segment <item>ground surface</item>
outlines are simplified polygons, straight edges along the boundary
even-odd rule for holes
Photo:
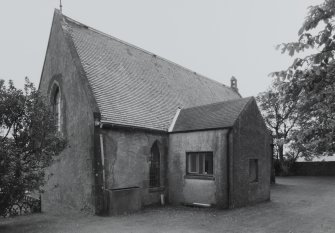
[[[289,177],[287,178],[277,178],[277,184],[272,187],[271,201],[253,206],[234,210],[223,210],[201,209],[186,207],[178,207],[152,208],[146,209],[142,212],[126,216],[110,217],[102,217],[82,215],[60,215],[38,214],[7,219],[0,219],[0,232],[3,233],[13,232],[17,233],[21,232],[28,233],[76,233],[104,233],[111,232],[115,233],[130,232],[148,233],[161,232],[171,233],[180,232],[190,233],[217,232],[232,232],[236,233],[243,232],[267,232],[271,233],[280,232],[300,232],[304,233],[335,232],[335,177]]]

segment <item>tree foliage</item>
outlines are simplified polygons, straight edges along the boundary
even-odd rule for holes
[[[54,156],[58,155],[65,145],[65,142],[57,131],[54,121],[53,114],[40,94],[35,88],[33,84],[26,78],[24,90],[16,89],[11,80],[6,87],[4,80],[0,80],[0,172],[0,214],[4,215],[12,206],[23,198],[26,192],[39,190],[44,182],[44,169],[49,166]]]
[[[335,65],[334,57],[335,47],[335,27],[334,23],[335,9],[335,0],[325,0],[322,4],[310,7],[308,14],[298,34],[299,36],[297,42],[285,43],[278,46],[282,53],[287,53],[292,56],[304,51],[309,51],[313,53],[302,58],[295,58],[292,64],[285,70],[272,73],[276,78],[287,83],[284,91],[286,96],[297,103],[297,109],[300,120],[301,128],[295,139],[308,151],[315,154],[332,155],[335,151]]]
[[[280,162],[281,170],[286,170],[285,165],[285,160],[289,159],[296,160],[300,154],[301,150],[301,146],[295,138],[297,134],[296,132],[300,129],[299,124],[299,115],[297,109],[297,103],[291,99],[287,98],[283,91],[286,87],[287,83],[280,81],[275,81],[269,90],[265,92],[259,94],[256,98],[257,101],[263,116],[268,127],[272,132],[274,139],[274,144],[275,154],[277,158]],[[291,152],[285,155],[284,152]]]

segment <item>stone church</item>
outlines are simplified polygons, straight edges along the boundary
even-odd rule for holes
[[[46,175],[47,182],[42,197],[42,210],[47,211],[68,208],[78,211],[83,210],[98,214],[115,214],[138,210],[147,205],[161,204],[209,206],[220,208],[233,208],[268,200],[270,196],[271,138],[254,98],[242,98],[238,92],[236,79],[232,78],[230,86],[226,86],[149,52],[80,23],[55,10],[40,83],[39,89],[47,98],[57,118],[58,131],[68,140],[67,146],[55,160]]]

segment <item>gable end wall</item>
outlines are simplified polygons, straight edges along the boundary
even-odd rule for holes
[[[85,83],[85,77],[79,72],[75,63],[62,29],[61,24],[61,16],[56,12],[54,17],[39,88],[49,101],[51,88],[54,81],[59,83],[61,95],[62,131],[67,140],[67,145],[63,152],[56,158],[52,165],[48,170],[46,176],[47,182],[44,188],[45,192],[42,196],[42,205],[43,211],[50,212],[61,212],[70,209],[77,210],[86,210],[90,212],[94,212],[94,200],[93,195],[94,178],[92,165],[94,146],[94,123],[93,112],[98,109],[94,105],[94,100],[90,99],[90,91]]]
[[[268,200],[270,199],[270,181],[271,159],[271,138],[266,127],[263,119],[261,115],[254,99],[247,104],[247,105],[235,123],[233,130],[233,148],[232,163],[233,167],[231,180],[232,184],[230,192],[231,192],[230,208],[241,207],[250,204]],[[249,183],[249,159],[258,159],[258,182]]]

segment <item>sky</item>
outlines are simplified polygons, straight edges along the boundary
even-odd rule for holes
[[[296,41],[298,31],[306,16],[308,6],[319,4],[321,0],[186,0],[62,0],[63,8],[63,14],[80,22],[149,51],[217,81],[229,85],[231,76],[235,76],[238,81],[238,87],[242,97],[253,96],[266,90],[272,82],[269,73],[287,68],[292,61],[288,55],[284,55],[275,49],[275,45],[285,42]],[[0,79],[12,79],[17,87],[22,88],[26,76],[38,86],[41,74],[49,36],[54,9],[59,7],[59,0],[1,0],[0,29]]]

